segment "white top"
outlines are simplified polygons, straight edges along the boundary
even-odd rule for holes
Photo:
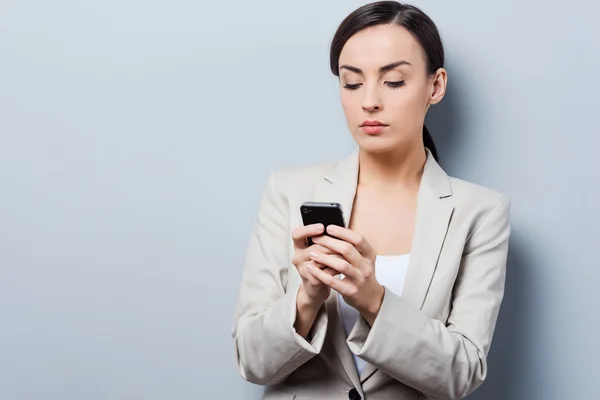
[[[378,282],[390,290],[397,295],[401,297],[405,278],[409,264],[410,254],[386,256],[377,256],[376,261],[375,275]],[[349,335],[356,321],[359,316],[359,312],[345,302],[342,296],[338,293],[338,301],[342,322],[347,336]],[[366,362],[353,354],[355,364],[359,375],[361,374]],[[339,279],[343,278],[342,274]]]

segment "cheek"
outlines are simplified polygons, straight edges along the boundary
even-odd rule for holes
[[[405,119],[408,115],[417,118],[422,118],[421,113],[425,112],[427,101],[427,94],[424,88],[416,87],[407,87],[393,90],[392,92],[388,93],[385,106],[389,109],[393,109],[395,114],[400,118]]]
[[[342,90],[340,94],[340,98],[342,107],[347,119],[351,119],[353,115],[357,110],[357,106],[360,110],[360,104],[358,96],[346,90]]]

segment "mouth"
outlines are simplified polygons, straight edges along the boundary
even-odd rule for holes
[[[365,121],[358,127],[365,133],[371,135],[382,133],[382,132],[389,126],[379,121]]]

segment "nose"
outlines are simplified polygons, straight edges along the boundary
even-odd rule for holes
[[[365,94],[363,99],[362,106],[363,110],[370,113],[376,112],[382,110],[383,106],[377,94],[376,90],[374,88],[364,91]]]

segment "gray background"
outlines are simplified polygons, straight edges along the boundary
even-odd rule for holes
[[[270,169],[336,159],[354,148],[339,105],[337,81],[328,71],[328,43],[340,20],[362,2],[348,0],[288,2],[239,0],[231,2],[106,0],[101,2],[4,0],[0,8],[0,399],[133,399],[258,398],[261,389],[242,381],[236,372],[229,332],[247,241],[267,175]],[[445,40],[450,83],[447,98],[429,114],[428,123],[440,147],[443,165],[450,174],[501,190],[513,199],[513,229],[506,296],[490,358],[490,377],[472,399],[600,399],[597,377],[598,340],[598,244],[600,220],[597,204],[600,165],[597,108],[600,69],[598,7],[594,2],[507,1],[503,3],[472,1],[416,1],[437,23]]]

